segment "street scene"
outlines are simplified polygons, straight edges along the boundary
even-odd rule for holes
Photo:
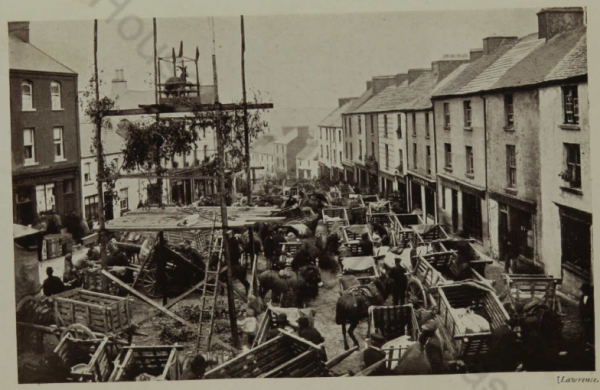
[[[19,383],[171,381],[246,378],[296,378],[526,372],[595,371],[592,192],[587,62],[587,9],[579,7],[538,8],[391,13],[43,21],[8,22],[16,334]]]

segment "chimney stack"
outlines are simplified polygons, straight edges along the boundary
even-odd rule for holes
[[[118,96],[123,96],[128,92],[127,83],[124,77],[123,69],[116,69],[115,72],[115,77],[112,81],[111,89],[111,93],[113,97]]]
[[[376,95],[378,94],[386,88],[388,87],[396,84],[396,76],[375,76],[372,80],[373,90],[373,94]]]
[[[29,29],[29,21],[18,21],[16,22],[9,22],[8,24],[9,32],[9,36],[18,38],[24,42],[28,43],[30,42],[29,35],[30,30]]]
[[[518,40],[518,37],[514,36],[506,37],[508,36],[494,36],[488,37],[483,39],[483,54],[488,55],[494,53],[500,46],[511,43]]]
[[[347,104],[348,103],[356,99],[355,97],[350,97],[348,98],[340,98],[338,99],[339,105],[340,108]]]
[[[538,38],[548,40],[556,35],[567,31],[576,29],[584,26],[584,10],[580,7],[559,7],[555,8],[546,8],[537,13],[538,19]]]
[[[372,80],[371,82],[370,80],[366,82],[367,90],[371,89],[372,87]]]
[[[424,73],[430,71],[430,69],[423,68],[419,68],[417,69],[409,69],[408,72],[408,77],[409,85],[411,84],[417,79]]]
[[[483,49],[481,48],[479,49],[471,49],[470,52],[470,57],[469,61],[472,62],[473,62],[479,59],[483,54]]]
[[[444,55],[442,60],[432,62],[432,71],[435,77],[436,75],[439,82],[440,81],[447,77],[451,73],[457,68],[461,65],[469,62],[469,58],[465,55],[459,54],[454,54],[452,55]]]
[[[395,80],[396,86],[400,86],[403,83],[408,80],[409,76],[405,73],[406,74],[398,74],[395,76]]]

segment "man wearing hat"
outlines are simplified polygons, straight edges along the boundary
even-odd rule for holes
[[[287,327],[290,326],[287,317],[288,316],[284,313],[279,313],[277,316],[276,327],[272,329],[267,332],[266,340],[268,340],[272,339],[276,337],[280,334],[279,329],[283,330]]]
[[[434,319],[429,319],[421,328],[421,334],[428,338],[428,341],[425,346],[425,352],[430,364],[431,368],[433,374],[439,374],[443,373],[443,349],[441,339],[436,335],[437,325]]]
[[[399,255],[394,258],[395,266],[388,271],[388,275],[394,282],[392,289],[393,305],[404,304],[405,300],[405,294],[408,282],[408,279],[406,275],[406,270],[401,264],[402,259]]]
[[[52,267],[47,267],[46,272],[48,277],[43,283],[42,289],[45,296],[52,296],[59,293],[63,292],[65,289],[63,282],[57,277],[53,275],[54,271]]]
[[[298,320],[298,334],[301,338],[305,339],[314,344],[318,345],[324,342],[324,339],[318,330],[312,326],[310,324],[308,317],[304,316],[300,316]]]

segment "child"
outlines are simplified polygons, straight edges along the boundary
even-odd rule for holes
[[[243,333],[246,337],[248,346],[251,348],[256,334],[257,323],[257,319],[256,319],[254,310],[250,308],[246,308],[246,317],[242,320],[238,320],[238,326],[240,326]]]

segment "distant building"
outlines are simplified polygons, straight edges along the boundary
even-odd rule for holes
[[[10,22],[8,26],[9,30],[9,59],[12,169],[13,197],[13,216],[15,223],[26,225],[31,224],[38,214],[54,211],[63,217],[70,212],[80,215],[81,205],[78,89],[78,74],[30,43],[29,22]]]
[[[310,180],[318,178],[319,172],[319,150],[317,140],[310,139],[306,146],[296,155],[296,177],[299,179],[310,179]]]
[[[308,139],[310,138],[309,127],[307,126],[300,126],[298,127],[283,127],[283,136],[276,138],[274,142],[275,148],[275,156],[276,162],[275,167],[277,179],[282,180],[289,179],[296,174],[296,156],[307,144]]]
[[[319,123],[319,132],[317,136],[319,152],[319,165],[320,177],[335,181],[342,181],[347,180],[352,181],[353,171],[353,166],[351,165],[350,174],[346,173],[343,163],[348,160],[348,142],[345,135],[342,132],[342,114],[350,107],[351,103],[355,98],[339,98],[339,107],[329,114],[324,120]]]
[[[254,170],[253,176],[255,186],[259,186],[262,182],[263,185],[267,180],[272,180],[276,178],[275,163],[275,152],[274,135],[270,134],[265,134],[254,142],[251,145],[250,149],[251,167],[260,169]]]

